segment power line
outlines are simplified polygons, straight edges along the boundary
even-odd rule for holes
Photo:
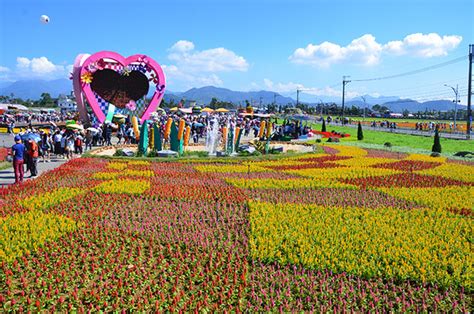
[[[446,66],[452,64],[463,61],[465,61],[467,56],[463,56],[452,60],[437,64],[427,67],[411,71],[398,74],[380,77],[363,79],[354,79],[351,81],[361,82],[382,80],[395,78],[412,75],[425,72],[428,71]]]
[[[394,93],[395,92],[397,93],[405,91],[418,90],[423,89],[427,87],[434,86],[442,86],[447,83],[455,83],[464,84],[465,82],[466,77],[464,75],[463,77],[450,80],[445,80],[437,82],[435,82],[427,84],[418,84],[415,86],[405,87],[393,89],[390,89],[390,93]],[[386,92],[383,93],[387,94]]]

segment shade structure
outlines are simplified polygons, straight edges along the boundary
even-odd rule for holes
[[[219,108],[214,111],[218,112],[223,113],[229,112],[229,110],[224,108]]]
[[[84,127],[81,125],[74,123],[72,124],[65,125],[67,126],[65,127],[69,129],[84,130]]]
[[[115,114],[113,117],[117,119],[123,119],[127,117],[127,116],[124,115],[119,113],[120,114]]]
[[[203,112],[214,112],[214,110],[210,108],[206,107],[207,108],[204,108],[200,111]]]

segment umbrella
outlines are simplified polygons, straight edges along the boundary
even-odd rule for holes
[[[75,123],[71,124],[67,124],[66,127],[66,128],[71,129],[84,130],[83,126]]]
[[[94,134],[96,134],[100,131],[96,128],[90,127],[88,128],[87,129],[87,130]]]
[[[41,140],[41,136],[39,134],[35,133],[28,133],[21,136],[21,137],[23,141],[27,141],[31,139],[32,140],[36,142],[42,141]]]
[[[126,116],[122,114],[118,113],[119,114],[115,114],[113,117],[117,119],[124,119],[128,116]]]
[[[194,121],[193,126],[198,127],[204,127],[204,124],[196,122],[195,123]]]
[[[224,108],[219,108],[214,111],[224,113],[226,112],[228,112],[230,111]]]
[[[294,120],[302,120],[306,121],[311,119],[310,117],[306,115],[296,114],[289,117],[290,118]]]
[[[178,109],[178,107],[174,107],[169,109],[171,111],[177,111]]]
[[[214,110],[210,108],[207,107],[203,109],[202,108],[201,112],[214,112]]]

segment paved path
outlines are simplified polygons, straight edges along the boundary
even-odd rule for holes
[[[48,163],[38,162],[38,176],[47,171],[54,169],[58,167],[67,161],[67,160],[61,158],[57,158],[53,155],[51,158],[51,162]],[[7,185],[14,184],[15,180],[13,168],[11,165],[10,167],[6,169],[0,170],[0,186],[3,186]],[[13,135],[7,134],[0,134],[0,146],[5,147],[10,147],[14,144]],[[27,180],[31,179],[28,171],[25,175],[24,179]],[[40,157],[39,160],[43,160]],[[12,165],[12,163],[9,164]]]
[[[38,162],[38,177],[43,173],[50,170],[54,169],[58,167],[67,161],[67,160],[61,158],[57,158],[52,157],[49,163]],[[11,185],[9,184],[14,184],[15,180],[14,172],[12,166],[8,168],[0,171],[0,186]],[[24,180],[35,179],[30,177],[30,173],[28,171],[25,175]]]

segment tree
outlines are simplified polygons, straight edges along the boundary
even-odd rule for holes
[[[434,152],[441,153],[442,149],[441,147],[439,134],[438,129],[437,127],[435,130],[434,143],[432,147],[432,152]]]
[[[363,140],[363,132],[362,127],[360,121],[359,121],[358,125],[357,138],[359,141],[362,140]]]
[[[218,102],[217,98],[213,97],[211,100],[210,104],[209,105],[210,108],[213,109],[217,109]]]
[[[49,93],[43,93],[41,94],[41,98],[39,102],[39,103],[41,107],[50,107],[54,106],[54,101],[50,95]]]
[[[322,132],[326,132],[326,125],[324,117],[323,119],[321,131]]]

